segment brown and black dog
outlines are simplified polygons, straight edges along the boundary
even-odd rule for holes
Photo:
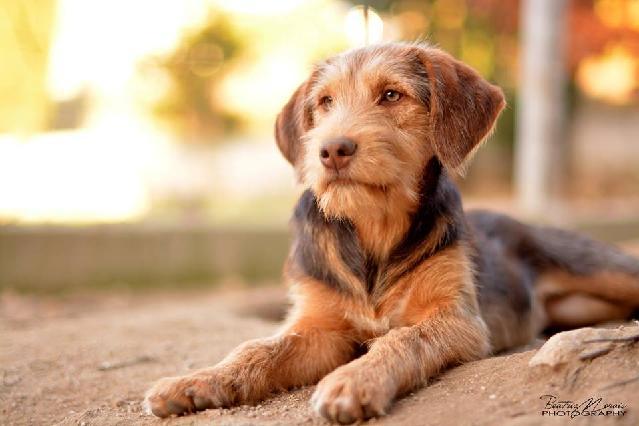
[[[244,343],[216,366],[185,376],[160,380],[146,395],[151,412],[161,417],[217,407],[257,402],[277,391],[319,382],[311,401],[316,411],[330,420],[347,423],[385,414],[395,398],[419,386],[446,367],[484,357],[490,353],[527,343],[547,326],[577,327],[607,320],[628,318],[639,305],[639,261],[599,242],[561,230],[525,225],[505,216],[484,212],[464,213],[458,190],[449,175],[458,171],[490,132],[505,103],[501,89],[488,83],[472,69],[438,49],[418,44],[384,44],[346,52],[321,63],[298,89],[277,118],[276,137],[279,148],[295,169],[306,189],[298,203],[292,220],[295,236],[284,271],[295,303],[283,328],[276,336]]]

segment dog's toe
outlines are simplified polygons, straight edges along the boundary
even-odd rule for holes
[[[147,404],[149,408],[148,409],[149,413],[161,418],[165,418],[169,416],[171,414],[170,413],[164,404]]]
[[[206,397],[195,396],[193,399],[194,404],[196,411],[201,411],[213,408],[215,408],[215,405],[211,399]]]
[[[147,393],[145,400],[145,404],[153,415],[163,418],[173,415],[180,415],[189,414],[209,408],[215,408],[208,394],[211,393],[209,380],[204,377],[194,376],[175,377],[165,378],[158,381]]]
[[[348,424],[378,416],[384,415],[386,408],[390,403],[391,397],[382,389],[376,387],[374,383],[363,379],[361,375],[339,370],[324,378],[318,385],[312,397],[311,402],[315,411],[328,420],[342,424]]]
[[[179,401],[172,400],[168,400],[166,404],[167,410],[168,408],[169,413],[177,415],[187,414],[193,412],[192,406],[188,403],[184,403]]]

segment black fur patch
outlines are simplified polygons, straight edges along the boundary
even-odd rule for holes
[[[457,189],[444,170],[441,162],[434,156],[429,162],[425,170],[420,193],[420,201],[418,209],[412,218],[410,227],[405,237],[391,253],[389,257],[389,264],[400,264],[412,253],[422,250],[421,256],[415,261],[410,264],[406,264],[402,275],[411,271],[427,258],[456,242],[463,232],[464,222],[461,198]],[[432,250],[425,250],[421,247],[428,239],[438,220],[443,220],[447,223],[445,233]]]
[[[333,239],[337,252],[344,263],[370,294],[379,285],[386,286],[412,270],[433,254],[455,243],[462,234],[464,227],[463,215],[460,196],[454,184],[446,175],[441,163],[437,158],[433,158],[425,168],[420,193],[420,205],[412,217],[410,227],[404,238],[392,251],[387,262],[381,266],[361,248],[352,222],[345,220],[328,219],[321,212],[314,194],[309,189],[303,193],[296,207],[293,220],[296,230],[294,249],[292,259],[301,272],[323,282],[339,291],[350,292],[348,284],[341,281],[333,271],[333,266],[328,263],[325,255],[316,242],[316,238],[320,233]],[[439,220],[445,220],[446,228],[444,235],[432,249],[432,244],[425,244],[434,228]],[[418,259],[408,263],[406,258],[416,252],[420,252]],[[391,276],[385,275],[390,266],[395,272]]]
[[[333,267],[328,262],[324,253],[316,242],[319,233],[326,233],[325,237],[332,237],[337,245],[337,251],[344,262],[359,278],[365,275],[363,254],[358,244],[353,224],[347,221],[329,220],[323,215],[311,190],[306,190],[300,198],[294,212],[293,221],[296,233],[295,238],[294,249],[291,254],[293,262],[303,273],[340,291],[350,292],[349,285],[341,280],[333,271]]]

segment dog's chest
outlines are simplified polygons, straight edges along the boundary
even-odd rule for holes
[[[404,319],[407,304],[409,300],[409,296],[405,294],[398,297],[386,300],[376,306],[371,302],[367,303],[364,309],[349,312],[345,312],[345,317],[357,330],[371,338],[378,337],[385,334],[393,328],[409,325]]]

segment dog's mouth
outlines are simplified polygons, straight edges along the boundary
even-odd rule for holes
[[[330,176],[326,181],[326,185],[329,186],[334,185],[341,186],[345,186],[361,184],[362,183],[357,180],[352,178],[352,177],[341,175]]]
[[[387,191],[389,186],[388,184],[372,183],[357,179],[350,176],[344,175],[335,174],[326,179],[323,186],[325,190],[334,189],[354,187],[363,187],[367,188],[371,190],[380,191]]]
[[[363,191],[371,193],[385,193],[402,182],[394,176],[390,176],[383,170],[378,173],[373,172],[359,168],[354,168],[350,165],[342,170],[329,169],[325,168],[309,182],[308,182],[318,196],[327,193],[333,193],[359,191]]]

